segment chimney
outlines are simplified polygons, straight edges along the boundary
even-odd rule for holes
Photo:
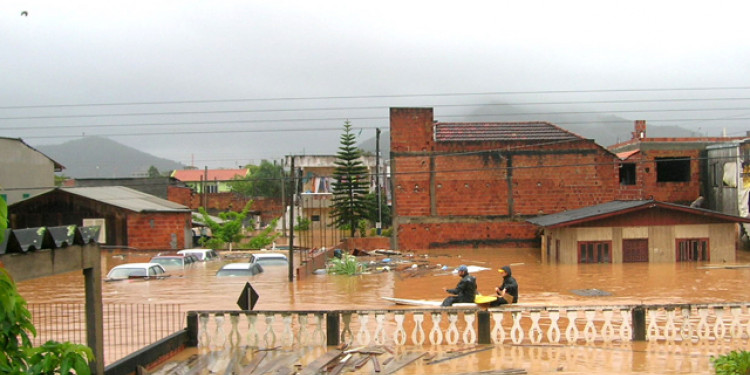
[[[636,120],[635,123],[635,130],[632,134],[632,139],[642,139],[646,137],[646,121],[644,120]]]

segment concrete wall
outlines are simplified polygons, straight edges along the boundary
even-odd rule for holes
[[[0,148],[3,152],[0,158],[0,194],[5,196],[8,204],[12,204],[21,200],[38,194],[54,187],[54,178],[55,166],[53,161],[46,156],[25,144],[20,140],[4,138],[0,138]]]

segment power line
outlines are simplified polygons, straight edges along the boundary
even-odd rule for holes
[[[661,92],[708,91],[725,90],[729,91],[744,90],[750,90],[750,87],[741,86],[731,87],[693,87],[671,88],[631,89],[604,89],[582,90],[551,90],[517,91],[475,92],[437,93],[401,94],[363,95],[339,96],[297,97],[257,98],[233,99],[214,99],[200,100],[166,101],[127,102],[105,103],[69,104],[30,105],[20,106],[0,106],[1,109],[59,108],[74,107],[128,106],[141,105],[201,104],[243,102],[293,101],[324,100],[367,99],[434,97],[473,96],[506,95],[528,95],[551,94],[569,94],[602,93],[649,92]]]

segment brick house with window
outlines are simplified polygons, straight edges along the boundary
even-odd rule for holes
[[[647,134],[646,121],[637,120],[631,140],[607,147],[622,160],[619,172],[620,184],[620,199],[652,199],[660,201],[689,204],[702,196],[705,197],[710,188],[708,179],[709,161],[707,157],[707,148],[713,145],[744,139],[744,137],[649,138]]]
[[[537,228],[524,219],[611,201],[620,196],[619,157],[590,140],[545,122],[501,123],[492,122],[472,123],[444,123],[434,121],[432,108],[390,108],[391,166],[394,217],[392,247],[398,249],[462,248],[519,246],[526,247],[538,246]]]
[[[615,201],[579,209],[528,219],[529,222],[542,228],[542,262],[563,264],[584,263],[676,262],[736,262],[737,243],[739,228],[738,223],[749,223],[750,219],[682,205],[651,200],[633,200],[629,201]]]

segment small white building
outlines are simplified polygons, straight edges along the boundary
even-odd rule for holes
[[[3,153],[0,157],[0,194],[9,205],[49,190],[55,187],[55,173],[64,170],[63,166],[27,144],[21,138],[14,138],[0,137],[0,149]]]

